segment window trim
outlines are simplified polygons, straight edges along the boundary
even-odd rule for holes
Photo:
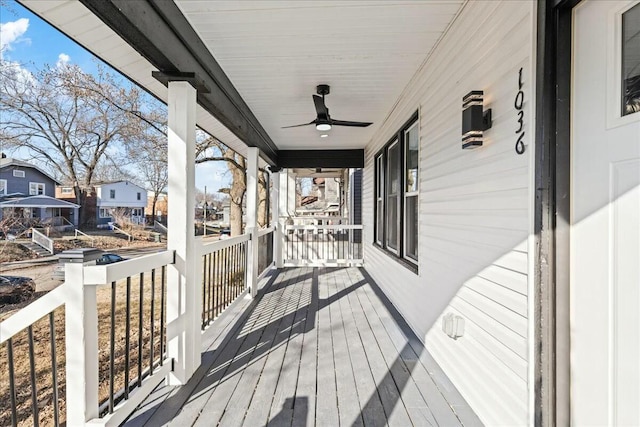
[[[73,188],[71,187],[61,187],[61,194],[72,194],[73,192]]]
[[[29,195],[32,196],[46,195],[46,185],[45,183],[37,182],[29,182]],[[39,186],[43,187],[42,188],[42,192],[40,194],[38,191]],[[31,190],[34,185],[36,189],[35,193]]]
[[[418,130],[418,159],[420,156],[419,111],[416,111],[392,136],[374,156],[374,189],[373,193],[374,211],[374,228],[373,245],[381,250],[405,267],[418,274],[419,252],[418,259],[405,255],[406,249],[405,237],[406,229],[405,219],[406,197],[416,197],[419,207],[419,196],[420,188],[419,183],[420,169],[418,160],[418,179],[417,190],[412,192],[406,192],[406,134],[416,126]],[[387,246],[387,226],[388,206],[387,202],[389,181],[388,172],[388,150],[397,142],[400,149],[398,163],[399,170],[398,219],[397,223],[398,231],[398,251]],[[384,218],[382,225],[383,230],[378,230],[378,201],[382,198],[382,214]],[[382,182],[384,187],[380,190],[379,186]]]
[[[99,217],[102,218],[112,218],[112,212],[111,208],[99,208]],[[107,212],[108,210],[108,215],[104,215],[103,212]]]
[[[114,189],[109,189],[109,199],[115,199],[116,197],[116,190]]]
[[[6,179],[0,179],[0,183],[4,183],[4,187],[1,189],[0,190],[0,195],[6,195],[8,194],[7,187],[8,183]]]
[[[13,169],[13,177],[21,178],[25,178],[26,176],[26,174],[24,170]]]

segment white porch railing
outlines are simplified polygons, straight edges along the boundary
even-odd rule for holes
[[[362,225],[286,225],[283,234],[283,252],[284,266],[359,266],[363,264],[362,243]]]
[[[52,254],[54,254],[54,241],[45,235],[34,228],[31,229],[32,235],[32,242],[42,247],[48,251]]]
[[[118,232],[127,236],[128,243],[129,241],[130,243],[133,239],[133,236],[117,226],[112,224],[111,226],[114,232]]]
[[[77,240],[81,235],[83,238],[87,238],[91,243],[92,246],[94,243],[94,238],[87,234],[77,229],[74,229],[74,236]]]

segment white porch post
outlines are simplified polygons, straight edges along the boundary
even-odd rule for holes
[[[281,178],[280,180],[281,172],[276,172],[271,174],[272,186],[271,191],[272,221],[275,228],[273,239],[274,239],[273,243],[274,259],[276,268],[283,268],[283,256],[282,252],[284,235],[282,228],[284,224],[280,221],[280,186]]]
[[[251,233],[251,240],[249,246],[247,277],[247,286],[249,287],[251,297],[255,297],[257,293],[258,263],[258,231],[257,224],[258,194],[258,161],[259,149],[256,147],[248,147],[247,154],[247,202],[246,227],[247,233]]]
[[[82,426],[87,422],[99,416],[98,409],[99,405],[98,392],[99,385],[98,366],[98,323],[96,286],[84,286],[84,269],[82,263],[66,263],[65,268],[65,282],[62,286],[66,287],[65,349],[66,355],[66,388],[67,414],[67,426]]]
[[[168,215],[167,249],[175,251],[175,264],[168,266],[167,283],[167,329],[168,355],[175,360],[175,369],[169,379],[169,385],[185,384],[201,363],[200,308],[200,285],[197,281],[197,259],[194,228],[195,151],[196,107],[196,90],[186,81],[169,81],[168,86]]]

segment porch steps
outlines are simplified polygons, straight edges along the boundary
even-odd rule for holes
[[[47,250],[36,244],[32,242],[21,242],[20,244],[28,249],[39,257],[46,257],[52,255]]]

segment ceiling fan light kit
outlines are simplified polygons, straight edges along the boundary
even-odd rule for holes
[[[362,127],[367,127],[373,123],[367,122],[361,122],[337,120],[333,119],[330,117],[328,108],[326,107],[324,97],[330,93],[330,85],[321,84],[316,87],[317,95],[312,95],[317,115],[316,119],[308,123],[283,127],[283,128],[303,127],[301,126],[315,125],[317,130],[323,132],[331,130],[333,126]]]

